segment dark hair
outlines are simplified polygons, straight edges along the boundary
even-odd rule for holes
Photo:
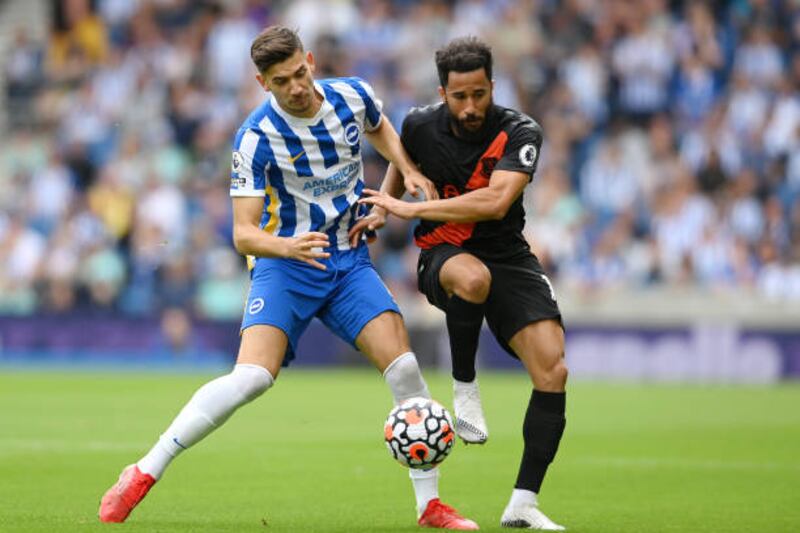
[[[283,26],[275,25],[266,28],[254,39],[250,50],[251,58],[260,73],[263,73],[273,65],[284,61],[292,56],[298,50],[303,51],[303,45],[296,31]]]
[[[461,72],[468,72],[483,68],[488,78],[492,80],[492,54],[490,46],[475,36],[457,38],[435,52],[435,60],[441,85],[446,88],[450,71]]]

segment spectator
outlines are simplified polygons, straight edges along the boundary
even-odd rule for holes
[[[757,24],[748,29],[746,39],[742,46],[737,49],[735,60],[735,72],[748,80],[761,89],[771,88],[778,81],[784,66],[780,51],[773,41],[768,28],[762,24]]]
[[[5,69],[6,82],[7,106],[10,113],[10,127],[17,127],[25,123],[26,117],[30,117],[34,112],[32,105],[43,81],[42,69],[43,59],[43,51],[39,45],[31,40],[26,30],[21,28],[16,31],[11,52],[6,60]]]
[[[628,165],[624,164],[620,137],[612,137],[603,142],[596,151],[594,155],[587,163],[581,175],[581,198],[587,207],[603,217],[613,216],[627,210],[633,209],[642,192],[637,177],[633,173]]]
[[[699,0],[636,2],[570,0],[563,2],[306,0],[268,4],[250,1],[223,3],[71,0],[57,3],[49,36],[40,44],[22,29],[14,34],[4,68],[10,123],[0,147],[0,313],[68,312],[76,309],[144,315],[168,308],[219,320],[238,320],[247,271],[231,247],[230,201],[224,185],[230,163],[230,141],[244,114],[265,98],[249,64],[249,40],[265,23],[282,22],[298,27],[316,55],[319,77],[360,72],[384,95],[385,111],[397,128],[410,107],[439,101],[432,51],[456,33],[476,33],[494,45],[496,102],[525,110],[544,126],[545,140],[536,177],[524,200],[527,210],[526,235],[556,281],[585,288],[686,284],[723,290],[755,289],[770,299],[800,299],[800,207],[800,17],[788,1],[736,2],[723,9]],[[396,296],[408,306],[420,300],[413,282],[414,255],[409,223],[392,220],[370,252]],[[365,143],[365,182],[376,188],[386,168]]]
[[[161,316],[160,327],[161,336],[156,343],[155,349],[160,350],[165,350],[177,357],[196,356],[199,351],[199,346],[194,337],[191,319],[185,308],[179,307],[171,307],[164,310]]]
[[[622,112],[639,121],[645,120],[654,114],[664,110],[668,103],[668,86],[674,63],[673,53],[665,37],[652,28],[648,27],[648,20],[644,17],[643,8],[637,3],[628,5],[632,12],[625,19],[626,34],[614,47],[612,58],[613,71],[619,80],[619,107]]]

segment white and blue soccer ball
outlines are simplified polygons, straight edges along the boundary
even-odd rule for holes
[[[392,409],[387,418],[384,428],[385,441],[391,456],[402,465],[410,468],[427,470],[440,464],[451,453],[455,440],[454,427],[450,413],[440,404],[434,400],[419,397],[406,400]]]

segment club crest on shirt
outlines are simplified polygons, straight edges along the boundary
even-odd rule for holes
[[[252,300],[248,308],[248,312],[252,315],[256,314],[261,311],[264,307],[265,303],[263,298],[256,298]]]
[[[345,127],[345,140],[349,146],[354,146],[359,143],[360,137],[360,132],[358,126],[355,122],[352,122]]]
[[[536,161],[537,151],[535,145],[531,144],[527,144],[520,148],[519,153],[519,159],[522,164],[528,167],[532,167]]]
[[[239,171],[243,163],[243,159],[241,153],[238,151],[234,151],[232,155],[232,171],[235,172]]]

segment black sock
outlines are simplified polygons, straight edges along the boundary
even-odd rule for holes
[[[555,457],[566,424],[565,411],[566,392],[544,392],[533,390],[523,425],[524,449],[516,484],[515,488],[528,490],[538,493],[549,465]]]
[[[449,300],[446,315],[446,320],[450,343],[452,358],[452,374],[455,380],[465,382],[472,382],[475,378],[475,361],[479,337],[484,315],[484,304],[475,304],[462,299],[454,294]]]

